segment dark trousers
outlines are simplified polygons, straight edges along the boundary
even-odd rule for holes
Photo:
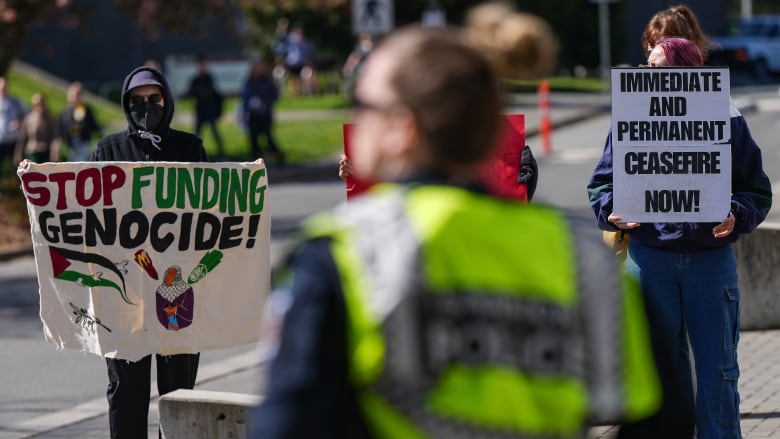
[[[109,382],[107,393],[111,438],[147,438],[148,413],[150,401],[151,375],[151,354],[136,362],[106,358]],[[156,355],[157,375],[157,386],[160,395],[182,388],[192,389],[195,383],[199,359],[199,354],[183,354],[168,356]]]
[[[651,333],[652,345],[663,394],[663,402],[657,413],[652,417],[621,426],[616,439],[694,439],[694,403],[690,387],[685,385],[685,379],[680,378],[670,359],[673,354],[670,350],[668,340],[658,338],[657,334]]]
[[[16,145],[16,141],[0,143],[0,170],[3,176],[15,176],[16,172],[16,168],[14,163],[13,163]]]
[[[267,145],[277,162],[284,163],[284,155],[274,140],[272,133],[272,121],[271,117],[256,116],[252,115],[249,119],[249,138],[251,146],[252,160],[260,157],[264,157],[259,141],[261,135],[265,136]]]
[[[201,132],[203,129],[204,125],[208,125],[210,128],[215,141],[217,145],[218,153],[218,158],[224,159],[224,155],[225,153],[223,144],[222,139],[217,126],[217,119],[213,118],[209,119],[209,118],[196,117],[195,134],[200,137]]]

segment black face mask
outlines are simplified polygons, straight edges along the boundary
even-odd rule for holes
[[[158,128],[164,114],[164,109],[162,106],[148,102],[130,107],[130,117],[139,129],[146,131],[153,131]]]

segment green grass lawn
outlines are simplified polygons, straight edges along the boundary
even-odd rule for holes
[[[310,120],[276,120],[273,130],[278,145],[286,153],[288,164],[297,164],[334,158],[342,149],[342,124],[348,120],[344,111],[334,113],[333,118]],[[19,98],[29,108],[30,97],[38,91],[46,96],[52,115],[58,115],[66,104],[65,89],[42,79],[37,79],[12,68],[8,75],[10,93]],[[236,115],[237,98],[229,98],[226,102],[225,112],[220,121],[219,128],[226,150],[227,157],[232,160],[251,160],[248,136],[238,123]],[[298,111],[344,109],[348,107],[347,98],[342,95],[322,95],[293,98],[282,98],[277,105],[277,111]],[[96,99],[86,96],[86,100],[92,105],[99,123],[104,126],[107,133],[124,129],[126,125],[124,114],[118,106],[101,99]],[[176,116],[188,115],[192,118],[194,103],[190,100],[176,100]],[[210,131],[206,129],[201,134],[210,157],[217,157],[216,144]],[[174,122],[174,128],[192,132],[193,125]]]
[[[302,120],[276,120],[272,131],[279,148],[283,150],[289,164],[298,164],[334,158],[343,149],[342,138],[342,126],[348,119],[344,111],[334,112],[333,117]],[[251,149],[247,133],[239,123],[237,114],[238,98],[229,98],[225,104],[225,110],[218,125],[225,147],[225,155],[232,160],[254,160],[250,155]],[[277,111],[290,111],[344,109],[347,105],[345,97],[338,95],[302,97],[295,99],[281,99],[277,106]],[[210,157],[216,157],[218,153],[216,143],[210,130],[207,126],[201,134]],[[193,112],[193,101],[182,101],[177,103],[177,111]],[[191,131],[195,128],[191,126],[174,125],[179,129]],[[263,148],[265,139],[261,138],[260,143]]]
[[[320,120],[276,122],[272,131],[279,148],[283,150],[289,164],[298,164],[334,158],[342,149],[342,124],[347,120],[340,118]],[[240,161],[254,159],[250,154],[251,149],[247,133],[232,117],[233,121],[223,117],[218,126],[225,148],[225,154],[228,159]],[[206,127],[201,134],[207,151],[210,157],[216,157],[218,153],[216,143],[210,129]],[[261,137],[260,144],[265,153],[265,139]],[[189,131],[193,127],[177,127]]]

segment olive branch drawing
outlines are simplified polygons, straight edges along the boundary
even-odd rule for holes
[[[80,308],[76,306],[71,302],[68,302],[72,309],[72,313],[76,316],[74,323],[79,324],[84,328],[91,334],[95,334],[95,326],[96,324],[111,332],[111,329],[104,325],[97,316],[90,315],[88,311],[84,308]]]

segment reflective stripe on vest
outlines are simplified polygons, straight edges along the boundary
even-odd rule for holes
[[[375,197],[354,202],[333,217],[322,217],[308,225],[310,234],[326,234],[333,237],[332,251],[341,277],[347,307],[351,373],[366,416],[378,437],[461,437],[532,438],[573,437],[581,433],[587,416],[614,421],[631,414],[645,415],[657,401],[651,362],[639,366],[624,353],[623,336],[638,335],[623,326],[627,322],[616,263],[594,232],[595,239],[579,237],[580,230],[595,229],[592,224],[570,227],[566,217],[552,210],[500,201],[455,188],[425,186],[408,190],[392,188]],[[623,369],[628,361],[639,368],[639,404],[628,401],[636,392],[625,390],[626,384],[637,385]],[[644,360],[650,361],[648,346],[643,347]]]

